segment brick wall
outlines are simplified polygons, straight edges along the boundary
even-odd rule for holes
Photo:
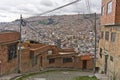
[[[23,43],[22,45],[23,49],[21,51],[20,56],[21,54],[20,61],[20,69],[22,73],[27,72],[35,71],[39,71],[39,70],[51,67],[53,68],[60,67],[64,67],[68,68],[72,67],[73,68],[82,68],[82,63],[81,59],[80,61],[76,60],[80,58],[74,56],[78,55],[76,54],[75,53],[73,49],[63,49],[63,50],[56,47],[56,46],[40,44],[35,44]],[[12,44],[17,44],[16,49],[17,51],[18,44],[17,40],[18,42],[20,35],[18,32],[5,32],[0,34],[0,43],[1,41],[2,45],[0,45],[0,75],[6,74],[13,73],[18,71],[18,51],[17,52],[17,57],[13,58],[12,60],[8,61],[8,46]],[[70,58],[72,59],[72,63],[71,61],[69,62],[65,62],[64,64],[63,59],[64,58]],[[87,68],[88,69],[92,67],[89,65],[93,65],[93,62],[92,61],[88,61]],[[55,63],[50,64],[49,61],[50,58],[55,58]],[[60,51],[67,53],[67,54],[59,54],[59,50]],[[52,54],[48,54],[49,49],[50,50],[52,51]],[[35,64],[33,66],[33,60],[35,60]],[[71,54],[68,54],[69,52]],[[36,56],[36,60],[35,58]]]
[[[7,74],[14,72],[18,71],[17,70],[17,58],[13,59],[12,60],[8,62],[8,54],[7,56],[8,52],[8,47],[6,45],[2,45],[1,47],[0,45],[0,61],[1,59],[0,68],[1,68],[0,71],[1,69],[0,75]]]
[[[116,14],[115,19],[116,17],[115,22],[118,24],[120,24],[120,0],[116,0],[116,8],[117,6],[116,11],[115,16]]]
[[[80,57],[75,57],[76,55],[75,53],[65,54],[59,54],[59,49],[56,47],[55,46],[43,45],[42,47],[41,45],[41,49],[38,45],[38,47],[34,47],[33,49],[33,46],[31,50],[31,48],[27,48],[27,49],[22,51],[21,58],[22,58],[21,61],[21,68],[22,72],[37,71],[42,70],[40,69],[51,68],[78,68],[82,69],[83,62]],[[30,58],[30,54],[34,54],[32,55],[37,56],[37,64],[34,66],[32,66],[32,59]],[[90,60],[87,60],[86,69],[89,69],[93,68],[93,63],[92,59],[88,59]],[[64,58],[71,58],[72,60],[72,62],[65,62],[64,64],[63,59]],[[49,59],[55,59],[55,62],[51,63],[49,63]],[[49,50],[53,50],[53,54],[48,54],[47,51]],[[68,53],[69,52],[68,49],[66,50],[62,50],[60,51],[64,51]],[[79,58],[79,62],[78,60]]]
[[[13,58],[12,59],[8,61],[8,54],[9,52],[8,51],[9,47],[8,46],[12,44],[17,44],[18,39],[19,41],[19,33],[17,32],[1,32],[0,35],[0,44],[1,42],[0,47],[0,75],[9,74],[10,73],[17,72],[17,57]],[[15,46],[17,49],[17,45]],[[16,53],[17,55],[17,52]]]
[[[115,21],[116,17],[115,19],[116,14],[115,16],[116,10],[116,0],[106,0],[102,0],[102,5],[101,10],[102,10],[103,5],[104,7],[104,15],[101,16],[101,25],[111,25],[115,24]],[[107,4],[111,1],[112,1],[113,5],[112,3],[112,12],[109,14],[107,14]],[[101,11],[101,12],[102,12],[103,11]]]
[[[101,16],[101,25],[111,25],[120,24],[120,14],[119,16],[120,12],[120,0],[102,0],[101,14],[102,12],[102,8],[104,5],[104,11],[105,9],[104,15]],[[112,3],[112,13],[108,14],[107,13],[107,6],[110,1],[112,1],[113,5]]]
[[[14,41],[19,40],[20,36],[21,35],[17,32],[4,32],[2,33],[1,31],[0,36],[0,43],[6,43]]]

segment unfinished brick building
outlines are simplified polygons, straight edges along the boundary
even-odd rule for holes
[[[49,45],[37,43],[24,43],[26,42],[21,43],[21,51],[17,51],[19,50],[18,48],[19,44],[20,34],[18,32],[12,31],[5,31],[0,33],[0,75],[2,75],[12,73],[17,73],[19,69],[21,73],[27,72],[38,71],[48,68],[73,68],[88,69],[93,69],[93,55],[81,55],[75,52],[74,49],[61,49],[54,45]],[[20,58],[17,57],[19,57],[18,52],[20,52]]]
[[[102,9],[101,14],[101,25],[119,25],[120,23],[120,14],[119,16],[120,10],[120,1],[118,0],[102,0],[102,6],[101,11]]]
[[[12,73],[17,71],[17,45],[19,41],[20,36],[18,35],[21,35],[17,32],[13,31],[3,31],[5,32],[0,32],[0,75]]]
[[[87,70],[88,69],[90,70],[91,69],[92,71],[93,67],[93,59],[92,55],[79,55],[73,50],[75,49],[59,49],[58,47],[50,45],[38,44],[31,44],[25,43],[23,44],[24,48],[21,53],[22,57],[21,55],[21,72],[37,71],[40,70],[48,68],[78,68]]]
[[[101,68],[100,69],[99,72],[104,73],[108,75],[111,80],[112,78],[112,80],[116,78],[116,80],[119,80],[120,78],[120,63],[119,65],[120,61],[120,14],[119,16],[120,12],[120,0],[102,0],[102,8],[101,23],[101,38],[99,42],[99,49],[98,56],[97,67]]]

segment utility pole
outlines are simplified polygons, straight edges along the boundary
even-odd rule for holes
[[[21,45],[22,47],[21,42],[22,42],[21,37],[22,34],[21,33],[22,21],[22,15],[20,15],[20,29],[19,27],[20,31],[20,38],[18,48],[18,73],[21,73]]]
[[[94,70],[93,70],[95,74],[96,70],[96,56],[97,52],[96,54],[97,48],[97,43],[96,45],[97,40],[97,36],[96,23],[96,13],[94,13],[94,19],[95,17],[94,22],[94,27],[95,39],[95,45],[94,50],[95,48],[94,57]]]

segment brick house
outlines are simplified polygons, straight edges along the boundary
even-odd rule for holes
[[[61,49],[54,45],[49,45],[37,43],[29,43],[25,42],[21,43],[21,48],[22,50],[20,52],[20,59],[18,54],[19,50],[18,47],[19,45],[20,33],[15,31],[3,31],[5,32],[0,32],[0,56],[0,75],[8,74],[13,73],[19,72],[18,71],[19,69],[21,73],[30,72],[39,71],[48,68],[72,68],[89,69],[93,69],[93,59],[91,55],[82,55],[78,54],[73,50],[75,49]]]
[[[0,32],[0,75],[12,73],[17,71],[17,44],[19,40],[19,36],[20,37],[18,32],[12,31],[3,31],[5,32]]]
[[[23,44],[24,48],[21,53],[21,72],[37,71],[40,70],[48,68],[74,68],[87,69],[91,70],[89,69],[93,69],[93,59],[91,55],[83,55],[81,56],[77,54],[74,50],[75,49],[59,49],[58,47],[50,45],[40,44],[31,44],[25,43]]]
[[[101,37],[99,41],[99,49],[97,57],[98,57],[97,64],[96,66],[100,68],[99,72],[102,73],[104,73],[108,75],[110,79],[116,78],[116,80],[120,79],[120,66],[119,62],[120,64],[119,58],[120,60],[120,14],[119,16],[120,12],[120,0],[102,0],[102,4],[101,25]]]
[[[118,0],[102,0],[101,14],[101,25],[119,25],[120,23],[120,14],[119,16],[120,11],[118,10],[120,10],[120,6],[118,5],[120,5],[120,1]]]
[[[35,43],[31,44],[27,43],[23,43],[24,48],[21,52],[21,72],[22,72],[37,71],[47,67],[46,64],[47,66],[47,56],[48,52],[52,51],[52,54],[55,54],[57,52],[56,49],[53,49],[55,48],[49,45],[41,44],[33,44]]]

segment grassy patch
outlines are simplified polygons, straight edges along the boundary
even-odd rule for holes
[[[72,80],[98,80],[95,76],[91,77],[85,76],[78,76],[80,77],[76,77]]]

